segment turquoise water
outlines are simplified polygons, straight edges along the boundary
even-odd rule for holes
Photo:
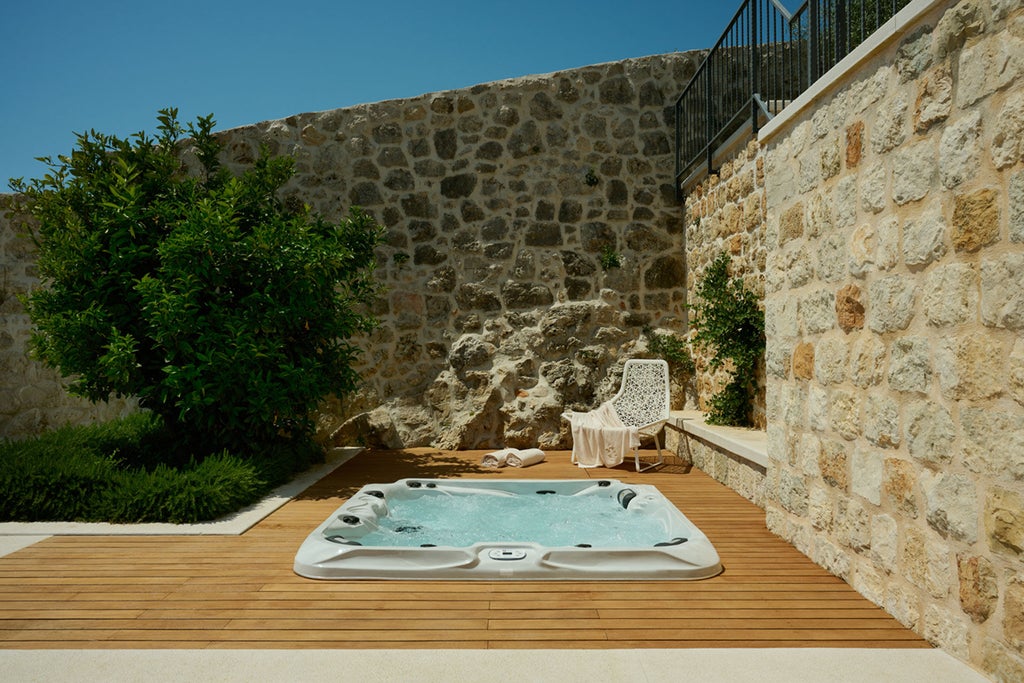
[[[442,492],[426,492],[420,496],[404,500],[388,500],[389,515],[379,518],[380,528],[358,539],[364,546],[417,547],[426,544],[441,546],[465,547],[479,542],[532,542],[549,547],[562,547],[588,544],[593,547],[647,547],[668,540],[666,526],[650,515],[628,511],[611,498],[592,495],[579,496],[527,494],[506,496],[486,495],[448,495]]]

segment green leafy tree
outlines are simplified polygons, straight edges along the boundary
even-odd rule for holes
[[[696,287],[697,302],[693,307],[695,314],[693,340],[697,345],[714,351],[708,367],[713,370],[727,368],[731,374],[731,379],[724,389],[709,400],[708,422],[714,424],[748,426],[751,422],[757,365],[763,357],[765,349],[765,330],[764,313],[759,307],[756,295],[745,287],[742,279],[729,277],[730,257],[723,252],[708,266]]]
[[[338,224],[282,201],[279,191],[294,171],[290,158],[271,158],[265,148],[253,166],[237,177],[220,167],[212,114],[182,128],[175,109],[160,110],[157,136],[139,133],[126,140],[93,131],[78,135],[76,147],[68,156],[41,159],[49,168],[44,178],[10,183],[34,218],[39,273],[44,285],[23,300],[34,325],[33,348],[38,358],[71,378],[70,392],[98,402],[113,395],[134,396],[172,428],[212,450],[227,447],[240,452],[285,438],[309,440],[314,430],[310,414],[327,394],[343,395],[357,387],[358,377],[352,366],[358,351],[350,339],[376,324],[366,310],[378,290],[371,275],[382,230],[357,208]],[[188,173],[181,159],[184,144],[192,144],[200,171]]]

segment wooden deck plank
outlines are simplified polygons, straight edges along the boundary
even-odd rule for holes
[[[477,465],[484,450],[455,453],[415,450],[360,454],[239,537],[179,536],[56,536],[0,559],[0,648],[453,648],[928,647],[927,643],[765,529],[764,512],[701,472],[672,467],[638,474],[626,468],[583,470],[571,466],[567,452],[548,453],[547,462],[522,470],[486,470]],[[478,477],[484,479],[610,479],[657,485],[716,545],[725,567],[723,574],[703,581],[315,581],[296,576],[290,566],[304,537],[361,486],[404,478]]]

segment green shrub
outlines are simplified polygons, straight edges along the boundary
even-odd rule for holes
[[[172,108],[160,112],[157,138],[140,133],[127,140],[93,131],[79,136],[72,154],[44,160],[50,171],[40,180],[10,182],[24,206],[37,220],[38,268],[44,285],[23,301],[35,327],[32,350],[42,360],[71,378],[71,391],[96,402],[114,395],[138,397],[140,405],[158,415],[173,433],[210,453],[228,449],[243,456],[248,444],[274,442],[282,437],[309,440],[314,428],[310,414],[327,394],[343,395],[355,389],[358,377],[352,366],[359,350],[348,340],[376,324],[367,311],[378,290],[371,277],[381,230],[367,215],[354,208],[341,224],[332,224],[305,208],[280,200],[280,189],[292,174],[292,160],[270,157],[265,148],[252,168],[235,178],[219,165],[220,144],[214,135],[212,115],[187,126],[202,171],[187,175],[180,158],[182,129]]]
[[[0,443],[0,521],[101,521],[119,523],[156,522],[189,523],[216,519],[256,502],[273,487],[315,460],[316,448],[300,442],[282,440],[267,452],[247,453],[245,458],[224,451],[197,459],[165,429],[158,417],[142,413],[110,423],[85,427],[66,427],[29,440]]]
[[[659,334],[649,327],[644,327],[643,332],[648,339],[648,350],[654,355],[668,362],[671,370],[676,374],[691,375],[695,372],[695,363],[685,340],[673,334]]]
[[[697,303],[692,307],[696,315],[692,321],[695,331],[693,339],[696,344],[713,352],[709,365],[710,369],[715,370],[728,366],[731,373],[730,384],[708,401],[709,409],[707,421],[712,424],[747,426],[751,424],[757,365],[765,354],[765,331],[764,314],[754,293],[747,289],[741,279],[730,277],[728,272],[730,261],[728,254],[722,253],[709,265],[696,287]]]
[[[149,471],[141,469],[119,472],[96,505],[96,516],[106,521],[121,523],[165,522],[182,523],[211,520],[237,510],[257,500],[265,491],[264,483],[259,477],[253,464],[225,452],[209,456],[198,464],[192,463],[187,467],[179,470],[161,464]]]

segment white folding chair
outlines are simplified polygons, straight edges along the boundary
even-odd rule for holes
[[[638,448],[634,448],[634,458],[637,472],[641,472],[664,463],[661,444],[658,435],[670,416],[670,393],[669,368],[666,360],[654,359],[629,359],[624,366],[622,380],[619,391],[611,401],[621,421],[628,426],[635,427],[641,435],[653,436],[658,454],[657,461],[641,466]]]

